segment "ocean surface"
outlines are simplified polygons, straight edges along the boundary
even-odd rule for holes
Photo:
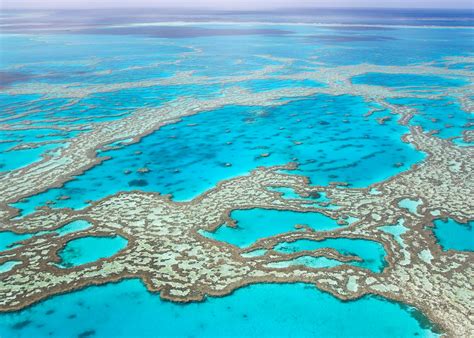
[[[201,303],[193,303],[185,305],[162,301],[155,295],[148,293],[143,285],[136,279],[101,287],[90,287],[82,291],[55,297],[23,311],[0,317],[1,333],[6,337],[47,337],[51,336],[70,337],[133,337],[137,335],[144,336],[216,337],[231,336],[254,337],[300,337],[307,336],[320,337],[337,336],[341,337],[356,336],[378,337],[383,336],[397,337],[430,335],[429,323],[413,309],[372,297],[366,297],[355,302],[345,303],[308,285],[300,284],[273,284],[254,285],[237,290],[232,295],[221,298],[209,298]]]
[[[367,64],[397,66],[430,63],[446,68],[474,70],[473,62],[449,64],[448,57],[473,55],[474,15],[472,10],[442,11],[402,10],[323,10],[226,13],[216,12],[97,11],[75,11],[41,12],[7,11],[0,16],[0,125],[10,127],[0,129],[0,178],[12,171],[22,169],[67,146],[71,139],[88,132],[96,123],[119,120],[142,108],[156,108],[184,96],[200,99],[222,97],[235,86],[255,93],[288,88],[322,88],[326,84],[313,80],[257,80],[244,78],[250,73],[281,64],[288,58],[298,60],[275,72],[283,76],[303,72],[309,68]],[[169,194],[174,201],[190,201],[225,179],[247,174],[256,167],[300,163],[291,173],[307,176],[313,186],[346,181],[350,187],[364,188],[409,169],[414,164],[422,162],[426,155],[400,139],[416,124],[442,138],[459,137],[474,120],[452,99],[392,98],[390,103],[408,105],[421,111],[407,126],[399,125],[397,115],[380,124],[376,120],[391,113],[358,96],[319,94],[310,97],[292,98],[272,107],[229,105],[187,117],[156,130],[135,143],[124,140],[97,155],[111,158],[56,188],[51,188],[11,205],[19,210],[18,219],[32,213],[39,207],[80,209],[117,192],[137,190]],[[307,284],[267,284],[244,287],[227,296],[184,305],[161,300],[158,295],[149,293],[139,280],[126,280],[119,283],[95,286],[51,298],[17,312],[0,314],[0,337],[130,337],[139,333],[150,336],[351,337],[430,337],[439,335],[431,323],[412,307],[370,295],[354,301],[342,301]],[[239,228],[222,227],[204,236],[245,248],[259,239],[294,229],[295,224],[306,224],[318,231],[341,227],[335,221],[320,214],[254,209],[231,212]],[[363,257],[363,262],[344,262],[379,273],[386,267],[385,252],[380,244],[366,240],[334,239],[319,242],[301,241],[280,244],[275,250],[287,253],[324,247]],[[428,75],[368,73],[352,78],[353,83],[386,87],[396,91],[421,89],[435,91],[468,85],[466,78]],[[126,240],[120,237],[87,237],[72,241],[59,253],[62,269],[109,257],[126,246]],[[34,88],[58,88],[67,84],[79,92],[86,87],[106,88],[115,84],[154,82],[171,77],[179,72],[192,72],[196,76],[219,78],[211,83],[127,86],[108,91],[97,90],[80,98]],[[433,231],[443,249],[474,250],[472,223],[462,225],[451,220],[437,220]],[[329,269],[342,263],[338,261],[304,256],[295,263]],[[29,237],[0,231],[0,252]],[[88,222],[80,221],[57,231],[60,235],[88,228]],[[9,88],[33,88],[28,92],[12,95]],[[13,261],[0,267],[0,275],[12,268]],[[224,81],[233,76],[243,76],[237,83]]]

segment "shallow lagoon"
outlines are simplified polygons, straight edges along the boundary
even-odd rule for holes
[[[236,221],[236,228],[223,225],[213,233],[203,232],[207,237],[232,244],[241,247],[249,246],[258,240],[263,238],[273,236],[282,233],[296,230],[295,225],[306,225],[315,230],[321,231],[334,229],[340,227],[334,220],[322,214],[314,212],[300,212],[262,209],[257,208],[248,210],[238,210],[231,212],[230,217]]]
[[[21,263],[21,261],[9,260],[11,261],[7,261],[0,264],[0,273],[5,273],[11,270],[17,265]]]
[[[474,125],[469,126],[469,124],[474,122],[472,114],[467,113],[461,109],[458,102],[451,98],[433,99],[411,98],[409,99],[403,98],[393,99],[388,100],[390,103],[403,105],[412,107],[419,112],[414,116],[410,122],[411,125],[420,125],[424,130],[431,131],[439,131],[436,135],[438,137],[445,138],[461,136],[463,131],[466,130],[473,129]]]
[[[127,246],[127,240],[120,236],[115,236],[113,237],[83,237],[71,240],[72,241],[67,242],[64,248],[58,252],[61,261],[59,264],[60,267],[67,268],[90,263],[102,258],[107,258],[112,256]]]
[[[369,269],[375,272],[381,272],[386,265],[385,258],[385,251],[383,247],[380,243],[372,241],[360,239],[338,238],[333,239],[326,239],[322,241],[300,240],[289,243],[280,243],[274,250],[285,253],[291,253],[306,250],[313,250],[323,248],[332,248],[344,255],[354,255],[360,257],[363,261],[360,262],[354,261],[347,263],[353,265]]]
[[[441,246],[445,250],[453,250],[470,251],[474,251],[474,220],[464,224],[457,222],[453,219],[441,220],[434,220],[434,226],[433,231]]]
[[[60,148],[62,144],[53,143],[40,146],[36,148],[16,150],[6,152],[1,149],[6,147],[4,147],[6,144],[8,149],[12,146],[4,142],[4,144],[0,144],[0,176],[6,172],[12,170],[16,170],[41,160],[43,155]]]
[[[19,234],[9,231],[0,231],[0,252],[8,250],[16,246],[18,242],[29,239],[33,237],[51,233],[56,234],[60,236],[64,236],[73,232],[77,232],[91,228],[92,224],[84,220],[76,220],[66,224],[58,229],[49,231],[42,231],[34,233],[29,233]]]
[[[399,139],[408,130],[393,121],[381,125],[363,116],[369,108],[360,98],[349,96],[337,96],[318,95],[313,98],[298,100],[275,108],[229,106],[206,113],[184,118],[182,122],[166,126],[146,137],[140,142],[120,149],[100,153],[113,158],[66,183],[61,189],[52,189],[14,205],[27,213],[33,211],[35,206],[43,205],[49,200],[55,200],[55,207],[83,208],[88,200],[96,200],[119,191],[138,189],[172,194],[174,199],[179,201],[191,199],[216,185],[221,180],[242,175],[259,166],[281,165],[297,161],[300,167],[292,173],[308,176],[313,184],[327,184],[332,181],[345,181],[355,186],[365,186],[389,177],[409,168],[413,164],[423,159],[424,155]],[[69,200],[57,200],[62,195],[71,196]],[[150,169],[148,173],[137,172],[144,167]]]
[[[15,243],[29,238],[33,235],[29,234],[18,234],[8,231],[2,231],[4,232],[0,232],[0,252],[5,251],[15,246]]]
[[[20,312],[0,315],[0,335],[11,338],[60,336],[65,338],[92,335],[103,337],[121,337],[134,336],[139,332],[144,336],[198,336],[273,337],[277,336],[294,337],[342,337],[353,336],[376,337],[386,336],[395,337],[419,336],[424,337],[435,336],[423,318],[416,310],[374,297],[366,297],[354,302],[343,302],[328,294],[320,291],[309,285],[299,284],[274,284],[254,285],[237,290],[231,296],[219,298],[210,297],[203,303],[194,303],[183,305],[160,300],[158,294],[149,294],[138,280],[128,280],[120,283],[97,287],[90,287],[84,290],[51,298]],[[417,321],[414,316],[421,319],[421,323]],[[141,309],[136,312],[130,309]]]
[[[317,231],[331,230],[340,227],[336,221],[322,214],[314,212],[301,212],[261,209],[238,210],[231,212],[230,216],[236,223],[236,227],[230,227],[224,224],[213,232],[200,231],[201,235],[218,241],[222,241],[243,248],[250,246],[261,239],[287,232],[298,231],[297,225],[305,225]],[[275,267],[285,267],[289,265],[306,265],[312,267],[332,267],[344,264],[349,264],[369,269],[375,272],[381,272],[385,266],[385,251],[382,245],[376,242],[360,239],[337,238],[333,239],[329,238],[321,241],[299,240],[289,243],[281,243],[274,248],[278,252],[289,254],[306,250],[310,251],[323,248],[332,248],[344,255],[352,255],[360,257],[362,261],[341,262],[336,260],[323,257],[304,256],[293,260],[284,261],[268,265]],[[242,255],[245,257],[252,257],[265,254],[265,250],[256,250]]]

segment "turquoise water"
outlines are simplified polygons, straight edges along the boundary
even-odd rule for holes
[[[77,135],[81,132],[77,131],[65,131],[46,128],[32,129],[25,128],[25,129],[16,130],[12,131],[7,130],[3,131],[0,131],[1,139],[9,139],[15,142],[7,142],[11,145],[15,145],[23,143],[32,142],[40,142],[58,140],[62,140],[66,138],[78,136]]]
[[[275,247],[275,250],[284,253],[291,253],[306,250],[314,250],[324,248],[332,248],[344,255],[352,255],[360,257],[363,261],[361,262],[353,261],[347,264],[349,264],[369,269],[375,272],[381,272],[386,265],[385,258],[385,251],[383,247],[380,243],[368,240],[356,239],[337,238],[335,239],[327,239],[322,241],[300,240],[289,243],[282,243]]]
[[[412,119],[410,124],[422,126],[424,130],[431,131],[438,130],[437,136],[443,138],[462,136],[462,132],[465,130],[472,130],[474,126],[469,124],[473,122],[472,116],[461,109],[458,102],[452,98],[432,99],[412,98],[408,99],[404,98],[398,99],[390,99],[389,102],[415,108],[418,112]]]
[[[260,92],[268,90],[280,89],[284,88],[293,87],[320,87],[325,85],[313,80],[293,80],[271,79],[259,79],[257,80],[253,80],[247,81],[243,83],[236,83],[236,85],[242,85],[242,87],[246,88],[254,92]]]
[[[83,237],[69,241],[66,245],[58,254],[61,260],[58,266],[65,268],[72,267],[93,262],[102,258],[107,258],[112,256],[127,246],[127,240],[120,236],[115,236],[113,237]]]
[[[82,336],[115,337],[148,336],[201,337],[220,337],[224,336],[245,337],[361,337],[379,337],[436,336],[416,310],[374,297],[366,297],[354,302],[343,302],[308,285],[300,284],[281,285],[277,284],[254,285],[235,291],[232,296],[220,298],[208,298],[205,302],[183,305],[160,300],[158,296],[146,292],[144,286],[138,280],[130,280],[116,284],[111,284],[101,287],[90,287],[84,290],[61,296],[55,296],[20,312],[0,315],[0,335],[11,338],[60,336],[65,338]]]
[[[334,229],[340,227],[335,221],[329,217],[319,213],[309,212],[304,212],[286,211],[263,209],[256,208],[248,210],[238,210],[232,211],[230,217],[236,221],[236,227],[231,227],[224,225],[220,227],[213,233],[207,232],[201,232],[204,236],[217,240],[227,242],[240,247],[244,247],[249,246],[260,239],[286,232],[295,231],[295,225],[307,225],[313,229],[321,231]]]
[[[367,63],[393,66],[428,62],[443,67],[472,70],[471,62],[448,66],[444,57],[472,55],[472,28],[356,27],[325,27],[295,24],[241,24],[195,23],[191,28],[222,29],[278,29],[278,34],[228,35],[170,38],[134,34],[116,35],[94,34],[9,34],[5,25],[0,36],[1,52],[0,71],[24,73],[28,77],[10,86],[26,87],[30,84],[68,85],[76,89],[93,85],[98,86],[83,98],[44,96],[36,93],[21,95],[0,94],[0,123],[25,130],[0,131],[0,147],[0,172],[17,169],[40,159],[45,152],[90,129],[95,123],[118,120],[143,107],[156,108],[182,96],[204,99],[222,97],[230,87],[237,86],[256,92],[293,87],[321,88],[322,83],[310,80],[259,79],[226,83],[229,76],[244,76],[269,66],[282,65],[280,58],[295,58],[273,75],[293,74],[325,66],[357,65]],[[312,97],[296,99],[276,107],[228,106],[186,118],[146,136],[138,143],[99,153],[112,158],[57,189],[51,189],[15,204],[26,215],[39,206],[82,208],[91,200],[98,200],[120,191],[139,190],[171,194],[175,201],[187,201],[215,186],[219,181],[246,174],[256,167],[298,162],[299,166],[293,173],[307,176],[313,185],[325,185],[333,181],[346,181],[353,187],[364,187],[397,174],[422,161],[425,156],[400,140],[408,128],[398,125],[395,116],[381,126],[375,119],[391,114],[386,109],[367,117],[363,115],[376,106],[354,96],[317,95]],[[233,335],[240,336],[428,336],[431,331],[413,318],[416,312],[377,298],[365,298],[352,302],[343,302],[306,285],[258,285],[242,289],[225,298],[211,298],[200,304],[181,305],[162,301],[146,292],[138,280],[97,287],[52,298],[20,312],[0,315],[0,337],[93,336],[129,336],[141,331],[150,335],[211,336]],[[255,209],[231,213],[239,228],[222,227],[207,236],[244,247],[264,237],[295,230],[295,224],[307,224],[318,231],[338,228],[337,222],[320,214]],[[409,122],[430,131],[439,130],[438,137],[460,136],[463,130],[471,129],[472,117],[461,109],[455,96],[433,99],[392,99],[391,103],[411,106],[420,112]],[[385,267],[385,252],[379,244],[362,240],[336,239],[319,242],[301,241],[279,245],[278,250],[287,253],[326,247],[361,257],[363,261],[345,263],[379,272]],[[372,73],[352,78],[354,83],[386,86],[397,92],[423,89],[442,94],[450,87],[460,88],[468,83],[465,78],[399,74],[378,74]],[[71,241],[60,254],[63,267],[75,266],[113,255],[127,245],[122,237],[97,238],[87,237]],[[472,250],[472,227],[450,222],[437,221],[434,231],[444,249]],[[194,75],[216,77],[212,83],[164,86],[159,83],[182,71],[192,71]],[[50,232],[21,235],[0,231],[0,251],[7,250],[19,241]],[[343,263],[325,258],[302,257],[287,263],[329,268]],[[60,236],[87,229],[92,225],[83,220],[73,222],[54,231]],[[144,87],[97,92],[108,85],[148,81]],[[31,150],[7,151],[13,146],[42,141],[59,141]],[[380,228],[394,236],[402,244],[403,224]],[[305,198],[310,206],[331,201],[323,195]],[[285,198],[302,198],[293,191],[279,188]],[[52,125],[76,129],[58,133],[50,129]],[[381,25],[392,17],[370,17]],[[10,261],[0,267],[3,272],[13,267]],[[403,202],[401,206],[414,210],[413,203]],[[255,14],[253,21],[268,20]],[[439,17],[430,19],[429,23],[438,24]],[[137,172],[141,168],[149,168],[149,173]],[[330,17],[340,23],[342,17]]]
[[[399,207],[400,207],[407,210],[411,213],[417,215],[419,215],[417,211],[419,206],[423,204],[422,203],[421,199],[417,200],[407,199],[403,199],[398,203]]]
[[[60,236],[62,236],[75,232],[81,231],[90,228],[92,224],[84,220],[77,220],[66,224],[58,229],[51,231],[43,231],[35,233],[18,234],[10,231],[6,231],[0,232],[0,252],[16,247],[16,243],[36,236],[52,233],[56,233]]]
[[[236,223],[236,228],[223,225],[214,232],[200,231],[202,235],[212,239],[225,242],[244,248],[254,244],[257,240],[287,232],[299,231],[294,225],[306,225],[317,231],[331,230],[340,227],[334,220],[320,213],[309,213],[262,209],[238,210],[232,212],[230,216]],[[322,248],[332,248],[344,255],[354,255],[362,258],[361,262],[353,261],[348,264],[367,268],[375,272],[381,272],[385,266],[385,252],[383,246],[379,243],[367,240],[338,238],[320,241],[300,240],[290,243],[282,243],[276,246],[274,250],[285,253],[292,253],[307,250],[314,250]],[[315,257],[305,256],[294,260],[274,264],[270,266],[281,267],[301,264],[313,267],[331,267],[340,265],[345,263],[322,257]],[[251,256],[264,254],[264,250],[258,253],[252,252]]]
[[[434,221],[434,226],[433,231],[443,250],[453,250],[470,251],[474,251],[474,223],[473,221],[463,224],[456,221],[452,219],[448,219],[445,221],[440,219]]]
[[[0,232],[0,252],[3,251],[7,250],[13,247],[15,243],[21,241],[25,239],[31,238],[31,234],[18,234],[8,231],[2,231],[4,232]]]
[[[21,261],[10,260],[12,261],[7,261],[0,264],[0,273],[5,273],[13,269],[14,267],[15,266],[21,263]]]
[[[54,143],[48,144],[35,148],[18,150],[0,152],[0,176],[4,172],[21,168],[41,160],[42,159],[42,155],[60,148],[60,145]],[[9,149],[11,147],[6,143],[0,144],[0,148],[3,148],[7,144]]]
[[[69,223],[54,231],[55,232],[62,236],[66,235],[70,233],[85,230],[91,227],[93,225],[89,222],[84,220],[77,220]]]
[[[370,73],[367,73],[362,75],[356,76],[351,79],[354,84],[363,84],[403,88],[409,87],[411,88],[420,87],[423,89],[428,89],[431,87],[457,87],[469,84],[468,80],[461,78],[455,78],[427,75],[403,74]]]
[[[259,166],[279,165],[297,161],[300,168],[293,173],[307,175],[313,184],[326,184],[332,181],[345,181],[355,186],[365,186],[408,169],[410,165],[423,159],[424,155],[399,139],[408,130],[392,120],[382,126],[362,116],[370,109],[360,98],[349,96],[336,96],[318,95],[312,98],[296,101],[272,108],[231,106],[184,118],[182,122],[164,127],[148,136],[139,143],[101,154],[113,157],[59,188],[32,197],[14,205],[27,213],[32,212],[35,206],[43,205],[49,200],[55,200],[53,207],[65,207],[80,208],[86,205],[85,201],[99,199],[116,192],[137,189],[172,194],[175,200],[188,200],[214,186],[221,180],[245,174]],[[145,174],[136,171],[145,166],[151,170]],[[62,195],[70,196],[69,200],[57,200]]]
[[[388,225],[380,227],[378,228],[381,230],[394,236],[395,240],[400,244],[400,246],[404,248],[406,246],[401,236],[408,230],[404,225],[404,220],[400,219],[398,223],[393,225]]]
[[[269,188],[269,190],[274,191],[281,193],[283,198],[292,199],[301,199],[302,197],[298,194],[296,193],[294,189],[285,187],[271,187],[273,188]],[[309,199],[310,201],[312,200],[310,199]]]

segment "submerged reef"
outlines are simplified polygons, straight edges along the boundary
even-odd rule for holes
[[[95,85],[31,84],[1,88],[0,93],[11,95],[38,95],[48,98],[84,99],[91,94],[154,86],[224,84],[229,86],[216,95],[203,98],[180,96],[157,107],[140,108],[119,119],[66,128],[82,132],[67,139],[67,145],[27,166],[2,173],[0,189],[0,230],[27,236],[0,252],[0,265],[10,262],[8,271],[0,272],[0,311],[18,310],[53,295],[125,279],[140,278],[151,292],[159,292],[160,297],[177,302],[201,301],[207,296],[225,296],[241,286],[257,283],[309,283],[341,299],[350,300],[373,294],[414,306],[451,337],[469,337],[474,331],[473,313],[474,301],[474,255],[473,251],[443,250],[433,233],[435,220],[448,218],[466,224],[474,218],[474,147],[457,145],[452,138],[436,137],[436,131],[409,124],[419,110],[407,105],[394,103],[390,99],[427,99],[454,98],[466,114],[472,114],[473,72],[430,65],[384,66],[365,64],[349,66],[325,66],[316,62],[304,72],[281,74],[284,69],[296,60],[262,56],[278,64],[243,75],[212,77],[182,72],[171,77],[132,82]],[[140,191],[118,192],[78,210],[45,207],[21,218],[11,204],[53,187],[58,187],[108,158],[97,155],[104,150],[133,143],[163,126],[176,123],[183,117],[231,105],[272,107],[315,94],[338,95],[356,95],[379,107],[368,113],[382,124],[392,116],[409,131],[402,139],[427,155],[425,160],[388,179],[363,188],[353,188],[346,182],[333,182],[327,186],[312,185],[306,177],[294,174],[299,163],[288,163],[277,166],[257,168],[246,175],[228,179],[188,202],[176,202],[168,195]],[[243,248],[202,235],[224,226],[236,226],[230,212],[257,208],[322,214],[335,221],[340,226],[320,231],[302,223],[291,231],[263,238]],[[385,266],[378,272],[350,263],[364,260],[356,255],[343,253],[331,247],[287,252],[278,248],[285,243],[295,244],[300,240],[319,242],[340,238],[366,240],[380,243],[385,251]],[[468,84],[437,91],[353,83],[351,78],[368,73],[426,75],[465,78]],[[112,255],[90,262],[74,265],[61,264],[61,252],[72,241],[82,238],[123,237],[122,246]],[[239,81],[262,80],[313,80],[323,85],[311,87],[288,87],[254,92],[240,87]],[[309,266],[302,260],[287,264],[302,257],[323,258],[341,263],[331,267]],[[77,220],[87,221],[90,226],[60,234],[57,230]],[[467,130],[461,135],[466,143],[472,139],[472,130]],[[15,125],[2,124],[2,130],[15,130]],[[146,185],[146,180],[132,182],[137,188]],[[262,157],[272,156],[270,150],[262,150]],[[466,61],[449,58],[449,64]],[[146,174],[149,170],[144,166],[139,173]],[[281,191],[293,191],[289,198]],[[386,117],[376,116],[382,110]],[[322,196],[325,201],[315,203]]]

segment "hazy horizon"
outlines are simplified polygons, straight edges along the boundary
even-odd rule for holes
[[[49,0],[45,1],[35,0],[2,0],[0,6],[3,9],[97,9],[145,8],[162,9],[214,10],[264,10],[318,8],[359,8],[426,9],[459,9],[474,10],[474,0],[454,0],[447,2],[444,0],[386,0],[381,3],[381,1],[371,0],[361,0],[356,2],[349,0],[295,0],[291,1],[287,0],[256,1],[248,0],[231,0],[227,1],[211,0],[201,0],[197,5],[195,0],[161,0],[157,3],[151,0],[135,0],[132,2],[128,0]]]

